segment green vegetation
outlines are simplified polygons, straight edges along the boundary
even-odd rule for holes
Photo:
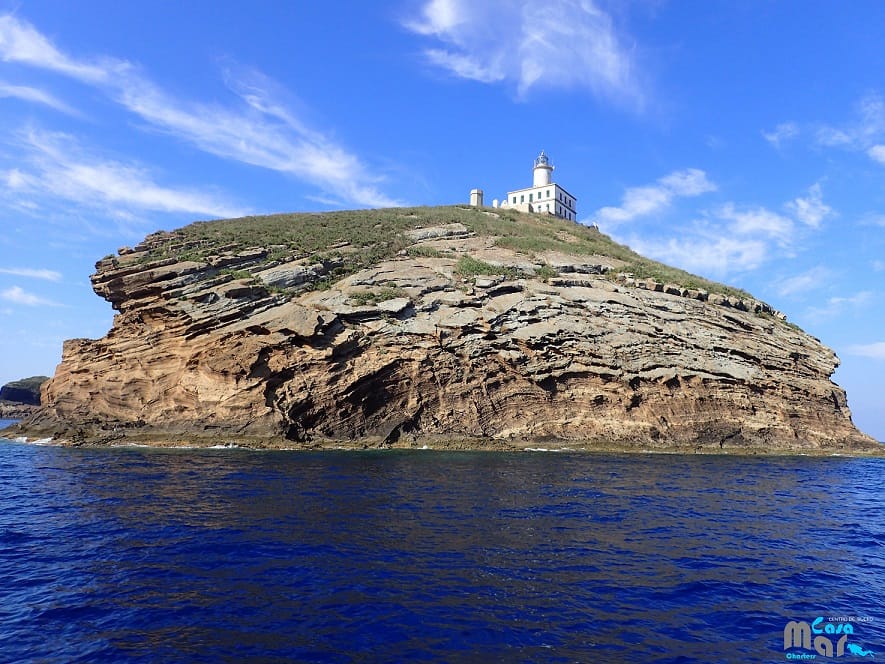
[[[349,299],[351,302],[358,306],[372,305],[396,298],[408,297],[408,293],[404,289],[388,286],[384,286],[377,290],[356,292],[350,294]]]
[[[512,268],[507,268],[493,265],[484,261],[479,260],[467,255],[463,255],[459,260],[456,266],[456,272],[464,277],[473,277],[481,275],[499,275],[512,276],[513,271]]]
[[[323,289],[341,278],[406,250],[410,256],[446,257],[451,254],[411,242],[403,232],[417,228],[461,223],[477,236],[493,236],[497,246],[512,249],[531,257],[546,251],[612,258],[624,263],[611,273],[628,272],[639,278],[653,278],[661,282],[741,297],[750,297],[747,293],[662,264],[643,257],[593,228],[549,216],[526,214],[504,209],[479,209],[457,206],[282,214],[195,223],[172,232],[158,234],[152,238],[150,251],[134,255],[144,262],[167,258],[201,261],[220,254],[234,254],[258,247],[268,248],[264,262],[308,257],[313,262],[332,261],[341,263],[324,281],[313,284],[312,288]],[[464,276],[495,275],[515,276],[515,272],[462,256],[456,269]],[[548,279],[554,275],[552,268],[538,270],[537,278]]]
[[[625,272],[631,273],[637,278],[653,278],[663,283],[673,283],[682,287],[699,289],[741,297],[751,297],[748,293],[692,274],[643,257],[624,245],[618,244],[597,229],[549,216],[524,214],[509,210],[498,210],[489,214],[475,214],[467,220],[458,220],[479,235],[497,236],[496,245],[530,255],[546,251],[557,251],[570,254],[607,257],[621,260],[626,264],[612,273]],[[538,274],[539,278],[545,279],[556,275],[550,274]]]
[[[537,269],[534,275],[546,283],[552,278],[558,276],[559,272],[547,264],[543,264],[538,270]]]
[[[631,273],[638,279],[652,279],[665,284],[671,283],[684,288],[692,289],[705,290],[710,293],[716,293],[743,298],[752,299],[751,295],[745,291],[716,282],[711,281],[684,271],[637,255],[636,259],[630,262],[619,271]]]
[[[437,258],[444,257],[446,254],[432,247],[420,245],[408,247],[407,252],[410,257],[424,257]]]
[[[219,274],[224,275],[228,275],[235,279],[255,280],[255,278],[252,273],[246,270],[223,269],[219,271]]]
[[[376,260],[392,255],[411,244],[401,232],[420,226],[451,222],[445,208],[395,208],[378,210],[339,211],[321,213],[300,213],[254,216],[207,222],[197,222],[164,235],[148,259],[155,260],[173,256],[180,260],[202,260],[223,250],[232,253],[255,247],[273,247],[272,257],[278,259],[286,255],[311,256],[315,255],[346,254],[356,261],[370,264]]]

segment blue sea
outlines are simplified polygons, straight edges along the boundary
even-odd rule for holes
[[[745,457],[405,451],[349,452],[258,452],[242,450],[72,449],[0,441],[0,662],[783,662],[814,650],[782,647],[786,623],[803,620],[833,643],[850,629],[849,643],[872,655],[846,654],[839,661],[885,660],[885,459]]]

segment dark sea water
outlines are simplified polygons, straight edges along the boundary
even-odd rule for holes
[[[852,641],[885,660],[885,516],[882,509],[884,459],[643,456],[539,453],[343,452],[251,452],[240,450],[71,449],[0,442],[0,662],[784,662],[783,631],[788,620],[852,619]],[[876,661],[848,653],[837,661]]]

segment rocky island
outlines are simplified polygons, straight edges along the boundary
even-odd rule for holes
[[[42,384],[49,378],[45,376],[34,376],[32,377],[10,382],[0,387],[0,419],[22,419],[32,414],[40,404],[40,393]]]
[[[844,391],[830,380],[839,360],[832,351],[750,295],[644,258],[592,228],[553,217],[508,210],[458,206],[266,216],[198,223],[170,232],[159,232],[98,262],[92,287],[119,312],[105,338],[67,340],[56,375],[43,386],[40,410],[5,434],[52,438],[63,444],[237,445],[286,448],[430,447],[434,448],[640,450],[730,453],[878,453],[881,446],[853,426]]]

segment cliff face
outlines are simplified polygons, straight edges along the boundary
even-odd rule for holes
[[[40,404],[40,397],[41,385],[49,378],[45,376],[37,376],[19,380],[8,383],[0,387],[0,401],[10,402],[27,406],[36,406]]]
[[[877,445],[853,426],[843,390],[829,380],[838,358],[815,339],[785,323],[758,302],[632,278],[621,259],[551,249],[521,250],[455,222],[401,231],[396,251],[339,279],[334,275],[352,248],[341,242],[334,257],[320,258],[283,252],[271,259],[268,248],[217,252],[187,261],[175,256],[157,259],[157,249],[171,234],[155,234],[134,250],[98,262],[93,289],[120,311],[103,339],[66,341],[61,366],[43,389],[43,408],[22,429],[71,441],[144,440],[291,446],[327,445],[612,447],[699,450],[863,450]]]

